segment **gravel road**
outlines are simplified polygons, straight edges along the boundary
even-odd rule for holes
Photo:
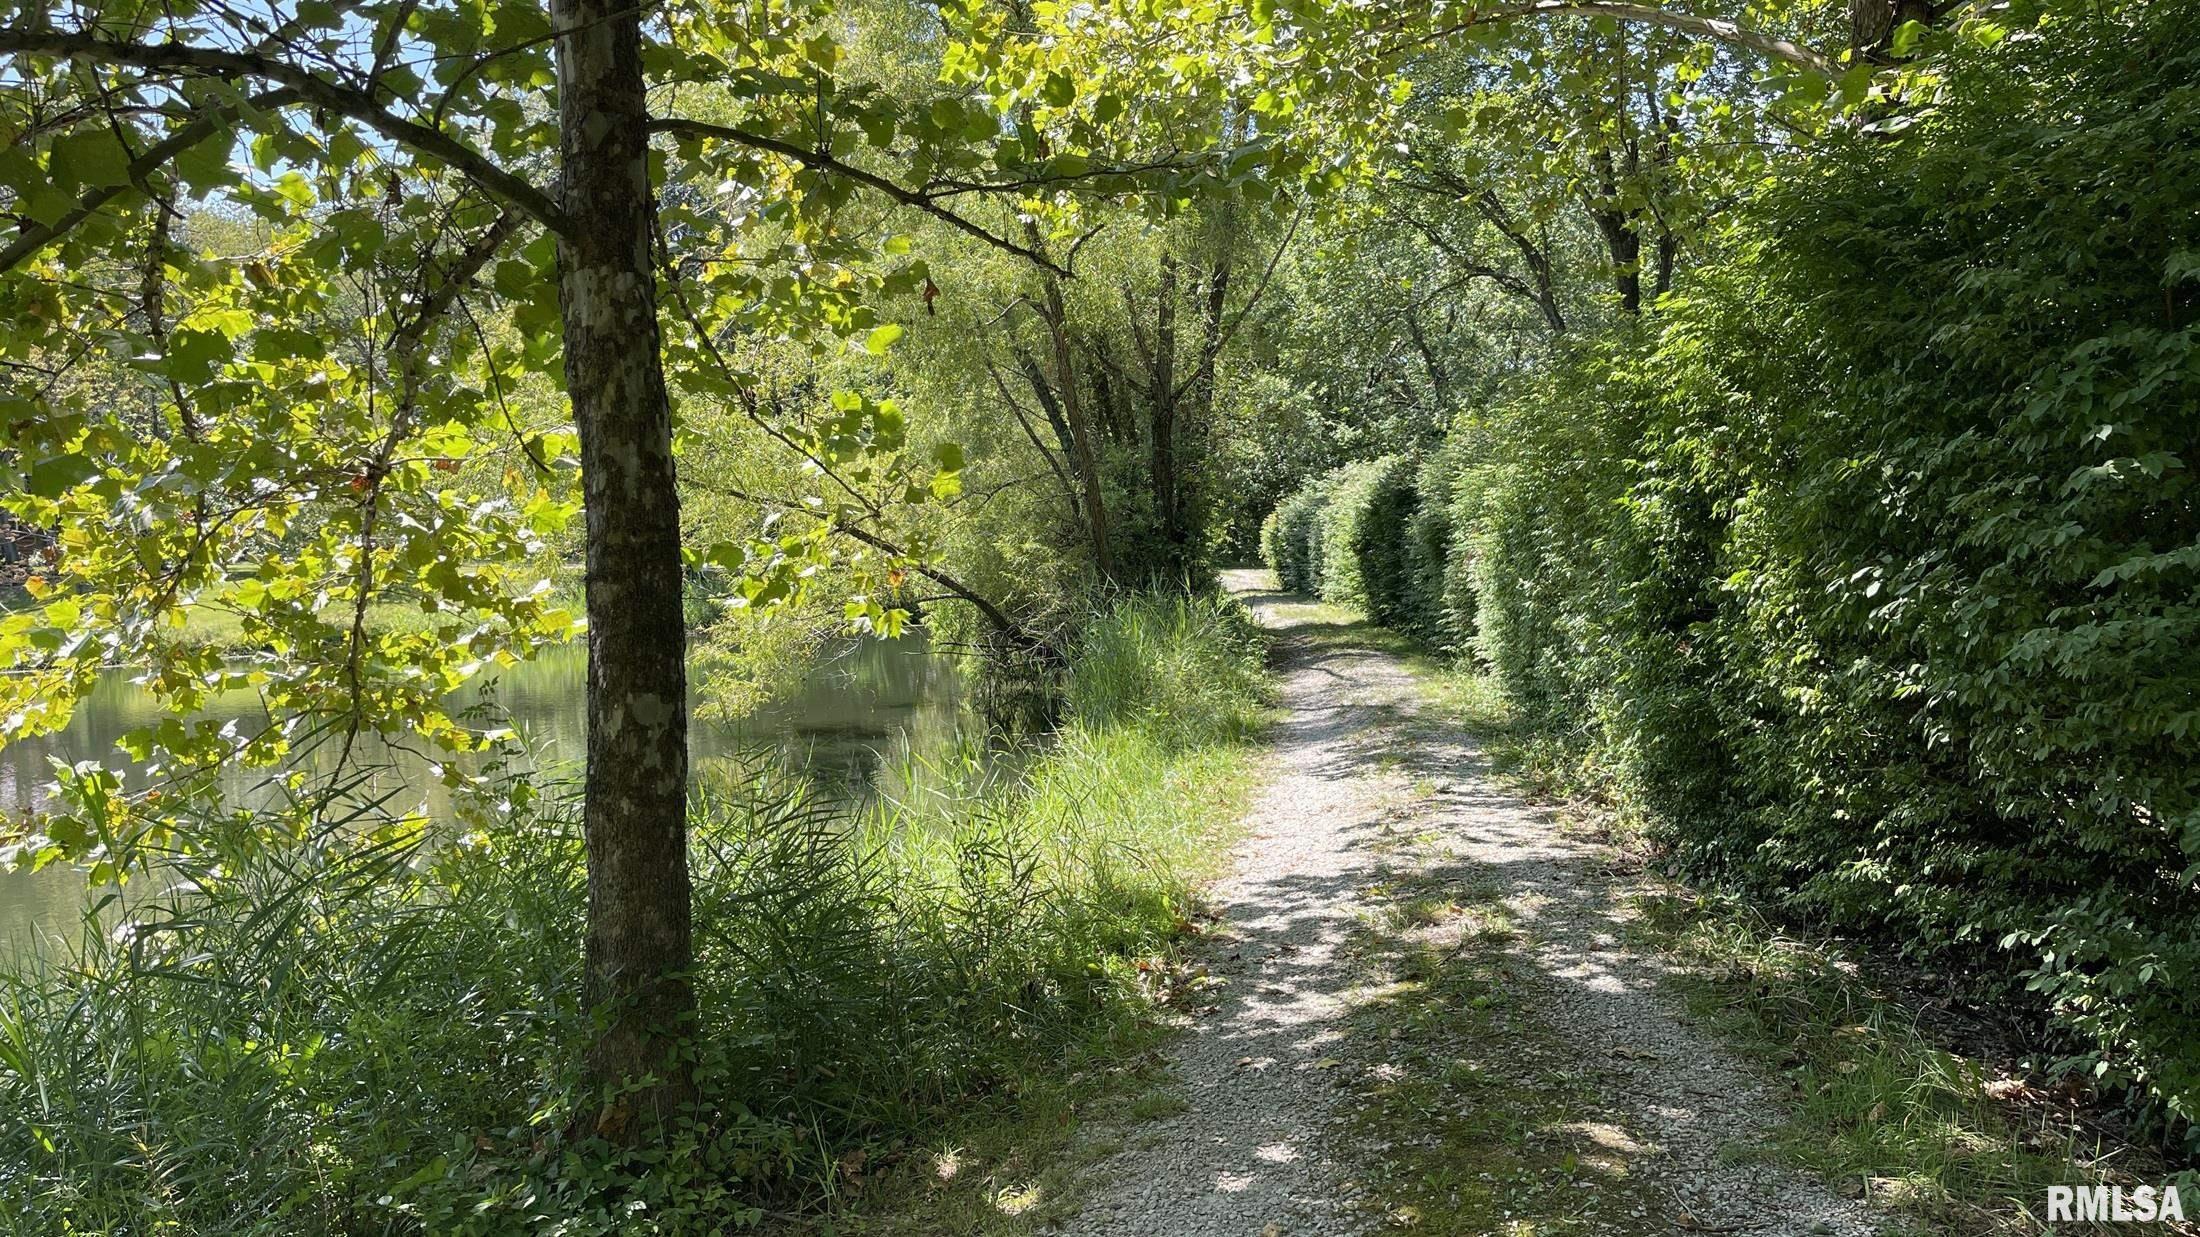
[[[1370,906],[1364,893],[1387,865],[1372,843],[1402,801],[1411,804],[1413,830],[1438,842],[1439,861],[1496,881],[1520,934],[1512,946],[1533,974],[1546,1022],[1614,1092],[1646,1143],[1630,1174],[1649,1174],[1672,1204],[1666,1215],[1626,1218],[1626,1231],[1858,1235],[1875,1227],[1865,1206],[1771,1165],[1735,1161],[1734,1145],[1756,1142],[1777,1114],[1779,1097],[1657,991],[1661,963],[1621,943],[1624,896],[1601,845],[1569,834],[1486,779],[1473,741],[1450,728],[1405,724],[1420,704],[1414,674],[1396,656],[1313,634],[1315,624],[1263,571],[1229,572],[1226,582],[1275,633],[1281,719],[1274,731],[1272,765],[1252,808],[1231,875],[1210,891],[1221,920],[1204,961],[1219,985],[1170,1055],[1186,1106],[1175,1115],[1128,1130],[1122,1150],[1092,1167],[1085,1208],[1058,1232],[1089,1237],[1342,1237],[1389,1227],[1350,1184],[1357,1152],[1328,1133],[1341,1098],[1339,1061],[1355,996],[1369,983],[1368,962],[1348,946]]]

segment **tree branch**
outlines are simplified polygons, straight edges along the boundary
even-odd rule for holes
[[[1059,482],[1072,507],[1076,504],[1076,491],[1065,467],[1039,437],[1020,403],[1009,390],[1004,377],[990,355],[983,359],[998,391],[1027,437]]]
[[[834,157],[829,153],[731,126],[682,118],[660,118],[650,121],[650,131],[712,138],[775,154],[811,168],[870,187],[901,204],[923,211],[994,247],[1019,256],[1057,276],[1069,277],[1072,273],[1033,248],[1016,243],[939,204],[934,195],[912,189]]]
[[[955,596],[971,604],[1004,636],[1025,647],[1037,647],[1041,642],[1012,619],[995,604],[946,570],[917,558],[887,538],[856,525],[844,522],[810,509],[800,503],[754,493],[721,481],[710,481],[705,484],[715,491],[762,508],[776,508],[807,516],[824,524],[828,532],[844,535],[898,559],[907,560],[911,570],[942,586]]]
[[[142,184],[149,175],[188,150],[215,137],[218,127],[236,116],[237,108],[229,107],[203,112],[128,163],[124,183],[87,188],[74,206],[49,225],[26,219],[14,240],[0,250],[0,273],[5,273],[50,244],[62,238],[127,189]],[[256,94],[249,102],[255,108],[271,108],[297,101],[300,97],[294,89],[282,88]]]
[[[0,53],[37,55],[83,62],[261,80],[296,91],[297,99],[364,124],[386,138],[449,165],[492,194],[560,234],[570,231],[570,221],[547,193],[441,130],[401,117],[378,105],[366,91],[337,84],[303,67],[266,55],[171,42],[155,44],[11,26],[0,27]]]
[[[1405,216],[1409,225],[1455,266],[1468,276],[1486,278],[1503,290],[1522,299],[1534,301],[1534,291],[1517,274],[1480,260],[1444,237],[1434,226],[1411,214]]]
[[[1207,340],[1205,365],[1211,379],[1214,360],[1228,344],[1252,312],[1258,307],[1283,257],[1305,217],[1303,206],[1294,216],[1285,235],[1270,258],[1252,293],[1229,323]],[[1171,397],[1183,395],[1198,375],[1196,371]]]

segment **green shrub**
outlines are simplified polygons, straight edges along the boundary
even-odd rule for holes
[[[1284,589],[1317,595],[1336,604],[1363,604],[1367,598],[1362,576],[1363,552],[1392,553],[1385,540],[1402,543],[1402,513],[1389,508],[1376,513],[1370,507],[1387,472],[1399,466],[1389,457],[1343,465],[1305,484],[1278,506],[1264,525],[1264,552]],[[1384,583],[1391,585],[1400,571],[1381,563],[1377,574],[1391,570]]]
[[[1363,605],[1373,621],[1405,632],[1413,629],[1417,596],[1412,525],[1419,509],[1416,462],[1406,457],[1388,457],[1375,461],[1359,494],[1361,503],[1349,530],[1349,550],[1360,584]]]
[[[1274,515],[1274,535],[1270,549],[1269,566],[1277,573],[1281,587],[1288,591],[1312,594],[1319,591],[1318,515],[1328,500],[1326,489],[1318,481],[1300,489],[1279,505]]]
[[[1610,389],[1614,362],[1627,350],[1625,340],[1584,348],[1567,362],[1555,365],[1512,402],[1468,413],[1457,424],[1446,450],[1463,464],[1453,483],[1451,515],[1456,528],[1453,586],[1464,580],[1473,623],[1472,651],[1491,670],[1530,734],[1540,737],[1539,759],[1549,767],[1585,778],[1599,769],[1592,719],[1608,717],[1621,701],[1619,652],[1604,639],[1628,581],[1644,574],[1641,556],[1627,539],[1626,512],[1620,502],[1629,488],[1628,446],[1639,437],[1639,411]]]
[[[1322,599],[1338,605],[1364,605],[1367,599],[1359,551],[1364,529],[1370,538],[1381,534],[1369,524],[1370,504],[1382,473],[1392,464],[1389,457],[1346,464],[1328,473],[1319,483],[1327,497],[1315,516],[1311,554],[1318,566],[1314,582]]]
[[[1276,581],[1290,592],[1316,592],[1320,591],[1318,544],[1316,537],[1316,519],[1330,495],[1317,483],[1306,486],[1276,507],[1276,534],[1266,565],[1276,570]]]
[[[1454,534],[1449,492],[1451,455],[1422,462],[1396,455],[1345,465],[1311,482],[1279,506],[1263,524],[1264,554],[1289,589],[1316,593],[1332,603],[1363,606],[1371,618],[1434,647],[1449,647],[1472,623],[1471,595],[1453,585]]]
[[[2178,0],[2067,21],[2050,36],[1952,52],[1938,104],[1897,135],[1838,134],[1750,203],[1728,252],[1661,309],[1653,337],[1586,344],[1453,431],[1455,553],[1472,578],[1474,640],[1550,765],[1643,817],[1686,864],[1813,919],[2006,972],[2065,1036],[2064,1067],[2128,1087],[2174,1123],[2200,1114],[2200,903],[2191,876],[2200,864],[2200,656],[2200,498],[2190,461],[2200,365],[2200,4]]]
[[[1401,599],[1393,618],[1386,621],[1425,645],[1438,650],[1457,649],[1473,632],[1472,592],[1463,586],[1463,574],[1454,572],[1456,526],[1451,511],[1453,480],[1459,465],[1448,439],[1445,446],[1429,454],[1414,470],[1410,481],[1413,497],[1402,533],[1407,561]]]

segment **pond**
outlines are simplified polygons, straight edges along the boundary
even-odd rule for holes
[[[921,634],[894,640],[849,642],[829,650],[797,688],[736,722],[693,721],[690,747],[698,773],[767,752],[829,794],[853,797],[900,793],[903,771],[951,755],[976,731],[957,658],[930,649]],[[124,669],[108,672],[78,705],[68,728],[54,735],[0,747],[0,808],[14,814],[38,803],[53,777],[50,760],[118,759],[114,744],[120,734],[161,717],[159,705]],[[585,752],[585,649],[574,645],[555,648],[467,690],[455,704],[471,704],[487,695],[521,732],[546,766],[579,760]],[[40,873],[0,872],[0,951],[34,934],[73,933],[87,894],[80,874],[58,866]],[[418,755],[392,751],[392,764],[435,810],[442,790]],[[262,717],[256,697],[241,691],[218,702],[208,714],[228,718]],[[265,771],[239,772],[231,791],[244,795]],[[391,806],[410,806],[401,796]]]

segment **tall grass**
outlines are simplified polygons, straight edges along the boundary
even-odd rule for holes
[[[1219,602],[1135,599],[1093,619],[1073,656],[1068,721],[1044,746],[933,771],[912,797],[850,815],[768,771],[699,792],[693,822],[702,1021],[695,1046],[708,1101],[693,1127],[663,1145],[620,1153],[590,1136],[577,1068],[591,1019],[576,1003],[585,872],[574,805],[516,788],[503,821],[459,840],[409,835],[368,847],[338,841],[274,852],[171,896],[132,904],[120,929],[89,929],[74,951],[0,969],[0,1233],[712,1233],[824,1207],[975,1104],[1013,1105],[1017,1086],[1149,1016],[1139,962],[1168,950],[1233,806],[1260,689],[1257,646],[1242,615]]]
[[[1078,724],[1086,728],[1126,727],[1154,732],[1162,739],[1191,744],[1244,736],[1255,722],[1261,679],[1261,637],[1239,604],[1219,598],[1137,597],[1120,604],[1084,632],[1069,675],[1068,704]]]

